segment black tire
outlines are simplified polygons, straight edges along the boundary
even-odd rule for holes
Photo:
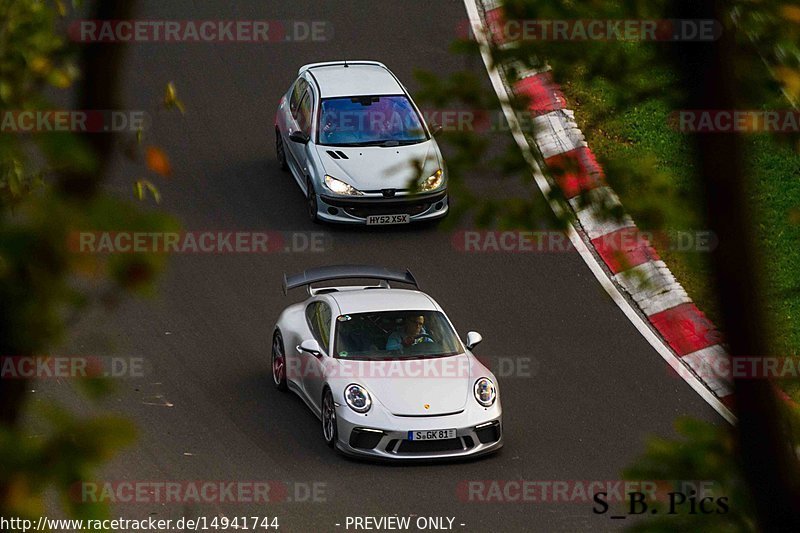
[[[323,395],[321,419],[322,417],[322,428],[323,438],[329,447],[334,448],[335,444],[338,440],[338,426],[336,416],[335,406],[330,389],[326,389]]]
[[[276,148],[276,156],[280,166],[281,170],[285,171],[289,170],[288,164],[286,158],[285,148],[279,128],[275,127],[276,142],[275,140]]]
[[[317,214],[317,197],[311,181],[310,179],[307,179],[306,185],[307,187],[307,200],[306,198],[307,211],[309,218],[312,222],[317,224],[321,222]]]
[[[276,330],[273,336],[271,362],[273,381],[278,390],[283,391],[287,391],[286,362],[285,349],[282,337],[280,331]]]

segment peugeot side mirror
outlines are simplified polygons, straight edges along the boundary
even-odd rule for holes
[[[471,350],[478,344],[483,340],[481,335],[477,332],[473,331],[469,331],[467,335],[466,347]]]
[[[291,141],[302,144],[307,144],[311,138],[307,134],[299,130],[297,130],[290,133],[289,138]]]

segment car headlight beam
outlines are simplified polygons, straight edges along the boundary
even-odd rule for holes
[[[362,195],[363,193],[350,185],[340,180],[329,175],[325,175],[324,181],[327,188],[336,194],[345,195]]]
[[[361,413],[365,413],[370,410],[372,403],[370,395],[365,388],[357,384],[350,384],[345,388],[344,395],[347,405],[356,412]]]
[[[494,383],[488,378],[482,377],[475,382],[474,389],[474,395],[479,404],[485,407],[489,407],[493,405],[496,399],[497,393]]]
[[[438,169],[434,174],[427,178],[423,180],[419,183],[419,192],[427,192],[435,190],[441,187],[444,181],[444,175],[442,169]]]

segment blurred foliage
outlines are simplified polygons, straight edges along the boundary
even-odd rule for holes
[[[86,137],[111,133],[51,132],[32,133],[0,132],[0,356],[28,356],[45,354],[64,339],[68,329],[89,305],[112,306],[128,294],[153,294],[155,279],[167,258],[153,254],[97,255],[77,252],[76,245],[80,231],[176,231],[179,225],[161,213],[140,210],[133,201],[102,192],[65,195],[56,185],[62,173],[79,174],[101,182],[99,158],[110,158],[110,153],[94,153]],[[104,506],[81,503],[69,494],[76,482],[92,477],[93,469],[135,438],[131,424],[119,418],[77,416],[50,400],[33,408],[34,419],[44,421],[35,433],[22,421],[27,412],[30,384],[0,380],[0,392],[16,404],[2,406],[4,412],[12,411],[11,420],[0,421],[0,515],[34,519],[44,512],[43,493],[56,491],[66,513],[79,518],[105,518]],[[58,28],[64,28],[61,20],[78,2],[23,0],[0,0],[0,113],[54,109],[46,95],[56,90],[69,90],[81,75],[78,50]],[[137,131],[136,138],[118,142],[135,162],[142,158],[147,169],[159,176],[169,176],[172,171],[167,155],[155,146],[148,146],[145,157],[139,154],[144,135]],[[111,389],[106,379],[87,379],[76,382],[89,398],[98,399]],[[159,201],[160,193],[149,179],[136,181],[142,189]],[[161,104],[184,111],[170,82],[171,100]],[[23,386],[27,387],[21,399],[11,392]]]
[[[448,191],[452,209],[442,225],[453,226],[463,219],[470,219],[478,226],[505,229],[562,226],[562,220],[556,217],[538,190],[531,186],[530,168],[523,155],[508,133],[504,119],[496,120],[504,115],[496,94],[488,86],[484,75],[471,72],[457,72],[446,78],[423,70],[416,70],[415,76],[420,86],[414,97],[422,107],[429,107],[446,112],[472,113],[475,130],[469,128],[444,128],[436,139],[445,152],[448,172]],[[455,53],[478,54],[477,44],[473,42],[457,42],[452,46]],[[481,117],[487,117],[491,128],[488,135],[476,130],[483,126]],[[516,110],[524,110],[525,102],[515,101],[511,103]],[[510,188],[515,188],[515,194],[505,193]]]
[[[670,42],[605,40],[555,41],[528,39],[490,48],[491,63],[511,85],[520,80],[520,71],[548,69],[565,94],[569,108],[577,110],[576,119],[604,169],[608,183],[625,200],[625,209],[643,230],[664,232],[704,227],[705,207],[699,203],[701,183],[694,170],[698,157],[679,132],[648,124],[658,119],[660,111],[679,109],[687,94],[676,72]],[[737,106],[742,109],[785,109],[800,100],[800,7],[783,0],[730,0],[727,19],[719,21],[724,31],[736,34],[735,65]],[[733,498],[730,515],[644,518],[637,530],[670,530],[750,531],[755,529],[753,512],[741,481],[734,436],[727,427],[717,428],[698,421],[680,420],[677,427],[685,439],[679,442],[651,440],[645,457],[628,470],[632,479],[706,479],[718,481]],[[473,191],[470,177],[478,168],[481,175],[503,174],[530,183],[531,174],[510,135],[501,140],[469,132],[446,132],[440,137],[447,153],[455,216],[471,216],[478,225],[508,228],[537,228],[552,222],[545,202],[526,198],[510,201],[492,199]],[[626,0],[615,2],[592,0],[504,0],[504,20],[571,20],[670,19],[674,2],[667,0]],[[461,72],[446,76],[425,72],[416,73],[422,88],[414,98],[442,109],[499,109],[494,92],[486,83]],[[713,287],[712,273],[703,254],[680,258],[679,270],[691,276],[693,287]],[[595,207],[600,217],[618,218],[622,213],[602,190],[582,193],[577,204]],[[798,150],[798,135],[765,136],[773,146],[784,144]],[[633,129],[639,137],[661,132],[658,138],[647,138],[651,151],[633,144],[633,138],[619,134]],[[476,56],[479,48],[472,39],[454,43],[453,51]],[[519,118],[528,116],[527,102],[514,96],[509,104]],[[565,201],[555,189],[547,199],[557,207]],[[799,205],[778,222],[788,228]],[[790,434],[800,443],[796,412]],[[558,209],[562,225],[571,215],[571,211]],[[681,160],[680,173],[670,164],[670,160]],[[789,275],[797,288],[796,270]],[[781,227],[772,228],[773,234],[783,234]],[[663,254],[671,262],[675,254]]]
[[[51,87],[63,89],[69,88],[78,75],[73,55],[69,50],[64,36],[56,34],[53,30],[59,16],[55,9],[45,2],[10,0],[0,0],[0,111],[34,110],[49,110],[49,105],[42,92]],[[13,206],[44,183],[44,170],[32,164],[24,142],[15,135],[0,132],[0,160],[2,164],[0,171],[0,200],[3,206]],[[88,151],[82,143],[64,134],[37,139],[39,148],[48,155],[51,163],[57,166],[67,164],[91,170],[92,161]]]
[[[659,491],[658,503],[648,502],[649,509],[657,509],[657,514],[647,518],[629,528],[629,531],[653,532],[696,531],[727,533],[742,533],[759,531],[751,496],[741,476],[740,457],[737,452],[735,433],[727,426],[720,426],[687,417],[682,417],[675,421],[675,429],[681,438],[672,440],[653,436],[648,440],[644,454],[623,472],[623,478],[631,481],[652,480],[674,480],[671,489],[686,493],[688,487],[700,487],[699,482],[708,481],[714,483],[706,493],[697,495],[698,500],[704,496],[716,498],[727,497],[728,513],[690,514],[686,512],[688,504],[676,509],[676,514],[669,515],[668,495]],[[786,430],[793,435],[795,442],[800,442],[800,409],[796,405],[784,404],[782,408],[790,427]],[[688,482],[685,488],[681,489],[676,481]],[[619,512],[627,513],[628,505],[623,505]],[[715,508],[709,503],[706,508]]]
[[[166,109],[170,109],[175,108],[179,110],[181,114],[185,114],[185,106],[181,99],[177,96],[177,90],[174,82],[168,82],[168,83],[165,89],[165,95],[163,100],[163,104]]]
[[[524,40],[505,47],[491,46],[491,61],[512,85],[519,80],[520,70],[529,68],[540,69],[552,64],[554,80],[568,88],[579,84],[580,91],[569,91],[570,107],[582,109],[578,117],[583,131],[591,131],[614,116],[618,109],[634,106],[653,98],[676,100],[675,89],[658,82],[656,57],[659,43],[607,41],[586,41],[567,43],[560,41]],[[504,5],[507,20],[557,19],[576,20],[581,19],[664,18],[668,1],[622,3],[565,1],[557,2],[508,1]],[[464,83],[467,74],[457,73],[445,79],[430,73],[419,73],[417,77],[424,87],[415,98],[443,108],[456,104],[466,108],[498,110],[499,105],[493,91],[484,83]],[[469,173],[469,167],[452,167],[453,160],[486,167],[489,173],[513,171],[512,178],[520,177],[530,184],[530,171],[509,136],[505,136],[510,148],[494,148],[502,155],[487,158],[485,145],[481,151],[462,154],[464,150],[474,150],[474,143],[464,139],[469,133],[443,134],[443,140],[457,155],[448,154],[451,182],[461,182]],[[544,202],[534,200],[523,206],[468,196],[466,200],[481,214],[476,220],[479,224],[521,228],[561,225],[573,216],[570,208],[560,209],[561,218],[555,219]],[[651,161],[642,160],[627,165],[623,162],[607,172],[612,188],[622,181],[634,186],[646,183],[651,187],[667,180]],[[577,199],[578,205],[594,205],[601,217],[620,218],[622,211],[601,191],[581,194]],[[663,201],[667,188],[659,185],[659,195],[644,195],[650,204],[647,209],[657,221],[664,221],[663,206],[676,204]],[[535,133],[532,123],[526,119],[528,103],[524,98],[512,95],[509,104],[521,119],[523,129],[531,138]],[[478,53],[475,42],[461,42],[454,45],[454,50],[464,53]],[[560,190],[555,188],[548,193],[548,200],[561,206],[565,201]],[[645,228],[656,226],[644,219],[639,223]],[[676,208],[673,218],[681,218],[681,210]],[[583,112],[588,106],[592,114]],[[610,162],[601,160],[605,167]],[[459,142],[450,142],[454,136]]]
[[[153,146],[148,146],[146,149],[146,162],[148,169],[162,176],[168,177],[172,175],[172,168],[167,156],[160,148]]]
[[[757,2],[741,0],[732,3],[731,21],[740,32],[743,47],[751,46],[755,48],[761,60],[766,64],[772,75],[772,79],[759,76],[759,69],[753,69],[749,61],[737,64],[737,75],[743,80],[742,91],[757,103],[763,101],[765,95],[773,93],[776,82],[794,107],[800,102],[800,6],[783,0],[764,0]]]
[[[590,140],[616,128],[620,111],[654,105],[676,110],[685,95],[677,77],[672,74],[667,54],[670,42],[605,40],[565,41],[527,39],[514,42],[512,46],[491,46],[492,61],[512,85],[523,68],[541,69],[551,65],[554,81],[563,87],[579,125]],[[793,14],[798,8],[781,1],[731,2],[731,18],[724,25],[742,37],[736,73],[741,82],[738,86],[744,108],[781,108],[779,88],[791,97],[800,89],[800,57],[798,50],[799,24]],[[455,205],[470,205],[479,224],[506,227],[531,227],[553,222],[543,202],[526,201],[524,207],[515,201],[495,200],[485,195],[475,195],[465,183],[476,172],[496,175],[501,169],[507,177],[531,180],[519,151],[496,146],[497,135],[489,142],[483,134],[445,131],[441,143],[449,148],[448,161]],[[598,154],[610,186],[621,195],[633,190],[624,207],[644,230],[691,228],[701,223],[702,206],[697,206],[696,181],[682,182],[677,187],[670,169],[647,152],[621,159]],[[506,20],[565,20],[670,19],[670,0],[635,0],[612,2],[562,0],[546,2],[526,0],[506,0],[503,5]],[[483,79],[462,71],[446,77],[419,70],[416,76],[422,87],[414,98],[442,109],[500,110],[495,94]],[[596,193],[579,195],[579,205],[600,204],[599,215],[616,219],[620,212],[601,208],[610,202]],[[474,41],[459,41],[452,46],[455,52],[477,55],[479,49]],[[512,95],[511,106],[521,116],[527,116],[527,102]],[[782,135],[775,142],[797,142],[791,135]],[[549,199],[561,203],[560,191],[552,190]],[[774,77],[762,75],[765,62]],[[610,140],[624,145],[628,140],[619,138]],[[464,207],[453,214],[464,215]],[[571,211],[565,210],[561,215],[569,217]],[[513,146],[510,136],[506,140]]]
[[[700,482],[709,481],[714,483],[706,493],[697,495],[698,499],[706,496],[716,498],[726,497],[729,511],[725,513],[689,514],[682,506],[674,515],[668,515],[669,507],[667,494],[659,492],[658,502],[648,502],[649,509],[656,509],[658,513],[629,528],[630,531],[666,532],[681,531],[727,532],[757,532],[753,510],[747,489],[738,472],[735,438],[728,428],[689,418],[679,418],[674,425],[681,439],[675,440],[653,437],[647,443],[645,453],[622,473],[625,480],[674,480],[670,489],[687,495],[689,486],[701,487]],[[685,489],[680,487],[680,481],[687,482]],[[717,508],[709,504],[707,508]]]
[[[3,454],[3,469],[0,473],[0,481],[9,488],[7,499],[3,504],[1,517],[17,516],[33,520],[53,509],[46,509],[41,496],[46,491],[54,487],[58,490],[61,504],[70,517],[88,519],[103,519],[110,518],[106,505],[98,503],[83,503],[80,499],[80,481],[92,478],[97,467],[112,457],[116,450],[133,442],[136,433],[131,423],[118,417],[102,416],[91,418],[78,418],[67,410],[54,405],[35,410],[35,414],[46,421],[47,432],[45,436],[27,434],[0,428],[0,448]]]

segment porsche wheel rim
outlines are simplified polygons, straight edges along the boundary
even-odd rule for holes
[[[285,377],[285,358],[282,349],[282,344],[280,336],[276,335],[273,340],[272,355],[272,367],[273,379],[276,385],[280,385],[283,381]]]

